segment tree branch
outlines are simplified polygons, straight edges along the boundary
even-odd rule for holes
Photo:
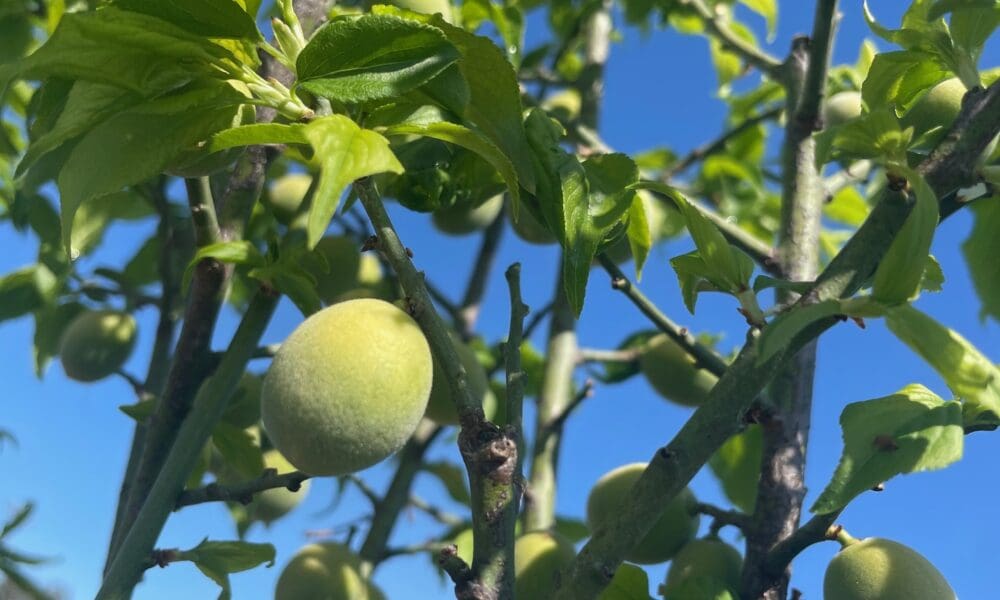
[[[695,360],[697,365],[719,377],[723,375],[727,369],[727,364],[714,350],[698,342],[687,328],[679,326],[662,313],[625,275],[617,265],[603,253],[598,255],[598,260],[611,277],[612,281],[612,287],[620,291],[661,331],[677,343]]]
[[[808,547],[819,542],[836,539],[836,534],[831,531],[834,527],[834,523],[843,511],[839,510],[831,513],[816,515],[791,535],[778,542],[769,552],[763,564],[764,571],[774,577],[780,577],[785,571],[795,557]]]
[[[216,372],[199,391],[190,414],[182,423],[176,439],[132,527],[128,530],[108,570],[97,596],[97,600],[119,600],[130,596],[142,573],[165,523],[174,508],[185,483],[214,427],[224,412],[229,399],[236,388],[253,351],[271,318],[279,297],[269,290],[261,290],[253,298]]]
[[[759,363],[756,344],[746,345],[701,406],[668,444],[655,453],[648,466],[632,489],[631,500],[608,527],[595,533],[560,578],[563,583],[556,596],[557,600],[583,600],[596,597],[610,581],[625,555],[646,533],[659,516],[665,503],[681,490],[715,451],[733,434],[737,432],[750,405],[781,367],[805,345],[838,322],[835,318],[821,320],[808,327],[782,352]],[[913,199],[887,190],[863,224],[821,274],[806,296],[816,301],[847,297],[858,291],[877,266],[913,208]],[[974,160],[1000,129],[1000,83],[995,83],[986,91],[971,91],[963,104],[962,112],[946,136],[947,153],[934,152],[921,168],[939,198],[971,180]]]
[[[695,513],[705,514],[713,519],[712,529],[716,531],[724,525],[729,525],[737,528],[744,532],[751,524],[751,516],[739,511],[733,510],[725,510],[709,504],[698,502],[695,507]]]
[[[503,353],[505,361],[506,383],[506,403],[507,425],[512,431],[512,436],[518,448],[518,459],[514,476],[514,480],[517,485],[523,485],[523,461],[525,445],[523,426],[523,404],[526,375],[522,368],[521,357],[521,346],[523,338],[524,320],[530,308],[523,302],[521,292],[520,263],[514,263],[506,270],[505,275],[508,284],[510,299],[510,320],[508,336]],[[513,530],[518,511],[518,503],[513,503],[509,534],[513,537]]]
[[[780,107],[774,107],[756,116],[746,119],[736,126],[722,134],[716,139],[697,147],[680,160],[666,170],[662,178],[666,182],[678,175],[694,164],[724,149],[727,143],[753,127],[765,122],[776,119],[781,115],[784,109]]]
[[[741,56],[743,60],[757,68],[774,79],[780,79],[781,61],[762,50],[733,32],[725,22],[702,0],[681,0],[682,4],[693,8],[706,26],[727,49]]]
[[[262,476],[255,479],[232,485],[222,485],[218,483],[213,483],[197,489],[184,491],[177,499],[175,510],[188,506],[211,502],[238,502],[245,505],[252,502],[254,494],[272,489],[285,488],[293,492],[299,491],[303,482],[309,479],[310,475],[297,471],[279,475],[275,469],[267,469]]]
[[[460,424],[459,447],[469,476],[473,521],[474,549],[473,577],[455,591],[474,599],[487,600],[511,589],[514,567],[503,559],[507,554],[502,515],[515,500],[513,476],[516,468],[517,454],[516,442],[485,418],[480,401],[469,392],[466,375],[444,323],[433,307],[421,274],[417,272],[398,236],[371,180],[366,178],[355,182],[355,189],[374,229],[378,246],[397,275],[406,295],[413,315],[423,331],[437,360],[442,367],[457,409]]]

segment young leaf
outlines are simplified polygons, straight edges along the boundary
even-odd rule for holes
[[[439,29],[401,18],[387,15],[366,15],[358,18],[338,18],[319,30],[300,53],[296,62],[299,86],[317,95],[343,102],[359,102],[397,97],[425,83],[440,73],[459,58],[459,52]]]
[[[849,404],[843,411],[840,419],[844,441],[844,452],[832,479],[810,510],[815,513],[826,514],[846,506],[854,497],[897,475],[943,468],[961,458],[963,449],[962,411],[959,402],[946,402],[921,385],[913,384],[890,396]]]
[[[356,179],[384,172],[403,173],[403,167],[390,149],[388,141],[376,132],[360,128],[356,123],[343,115],[333,115],[311,121],[302,132],[312,146],[321,168],[320,179],[309,210],[307,231],[308,247],[313,248],[322,236],[337,209],[344,189]]]
[[[756,499],[762,456],[763,438],[760,426],[752,425],[744,431],[733,436],[722,445],[708,461],[709,466],[719,481],[727,498],[739,509],[749,514],[753,513]]]
[[[870,110],[889,107],[906,108],[924,92],[949,77],[949,71],[928,53],[912,51],[881,52],[875,56],[861,90],[863,100]]]
[[[912,130],[901,130],[898,119],[891,107],[883,107],[871,111],[828,131],[829,156],[821,156],[817,152],[817,164],[823,164],[829,160],[839,160],[843,161],[863,159],[875,159],[884,164],[905,169],[907,157],[906,152],[912,136]]]
[[[212,258],[224,263],[257,267],[263,267],[267,261],[264,256],[248,239],[229,242],[220,242],[199,248],[185,270],[182,287],[187,290],[195,267],[202,259]]]
[[[229,52],[205,38],[190,33],[158,18],[108,7],[98,11],[68,13],[63,15],[56,30],[43,46],[18,63],[17,75],[31,79],[42,79],[53,77],[97,82],[118,86],[147,97],[169,90],[198,77],[213,74],[212,63],[229,56]]]
[[[258,477],[263,473],[265,466],[261,450],[256,440],[247,430],[224,422],[218,422],[212,432],[212,444],[219,451],[227,466],[232,468],[239,476],[249,479]]]
[[[59,288],[59,283],[55,275],[43,265],[39,264],[8,273],[0,278],[0,322],[19,317],[40,309],[54,300]]]
[[[471,498],[466,481],[466,474],[464,470],[456,465],[445,461],[432,462],[425,463],[423,470],[437,477],[444,486],[452,500],[467,505],[471,502]]]
[[[653,232],[651,232],[646,212],[646,205],[641,194],[646,193],[641,191],[635,194],[628,212],[628,228],[626,233],[628,241],[630,252],[635,264],[637,280],[641,281],[642,270],[652,245]]]
[[[910,170],[906,175],[916,199],[915,206],[880,263],[875,273],[872,294],[874,299],[887,305],[899,304],[908,300],[918,293],[929,253],[931,244],[939,219],[937,196],[920,174]],[[882,201],[896,201],[890,195]]]
[[[510,160],[495,144],[478,132],[469,129],[461,125],[448,122],[437,122],[424,125],[412,124],[391,126],[383,133],[389,137],[400,135],[420,135],[461,146],[477,154],[491,164],[502,177],[507,186],[514,204],[519,203],[520,198],[518,177]]]
[[[991,317],[1000,323],[1000,260],[996,260],[1000,253],[1000,218],[1000,199],[994,199],[975,203],[970,206],[975,218],[973,229],[961,248],[981,305],[979,313],[980,319]]]
[[[219,600],[230,600],[231,590],[228,575],[235,573],[245,571],[266,563],[266,568],[273,566],[276,554],[272,544],[262,544],[239,541],[221,542],[210,541],[206,538],[197,547],[177,553],[177,560],[193,562],[200,571],[220,586],[221,590]]]
[[[916,352],[938,372],[952,391],[962,399],[966,425],[989,424],[1000,424],[1000,369],[962,336],[920,311],[907,304],[889,310],[886,315],[886,322],[891,331],[902,341]]]
[[[255,38],[259,36],[253,17],[238,3],[233,0],[159,0],[152,2],[145,0],[114,0],[113,4],[125,10],[147,14],[167,21],[193,34],[214,38]]]
[[[82,203],[74,217],[70,244],[73,257],[90,253],[101,243],[105,229],[115,220],[138,220],[152,215],[154,211],[152,206],[139,194],[130,189],[90,199]]]
[[[299,124],[258,123],[226,129],[212,135],[205,145],[205,149],[212,153],[236,147],[255,145],[276,144],[300,144],[305,145],[309,143],[305,135],[305,125]]]
[[[130,405],[122,405],[118,407],[120,411],[138,423],[145,423],[148,418],[154,413],[156,406],[156,399],[150,399],[142,400]]]

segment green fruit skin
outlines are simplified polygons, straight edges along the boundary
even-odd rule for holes
[[[361,559],[346,547],[332,542],[316,543],[301,548],[284,569],[278,579],[274,596],[274,600],[385,600],[383,593],[371,582],[364,579],[360,573]]]
[[[824,577],[824,600],[956,600],[956,595],[941,573],[924,557],[907,546],[882,538],[868,538],[849,545],[838,553],[829,564]]]
[[[454,425],[458,423],[458,415],[445,372],[435,358],[433,373],[433,381],[426,413],[426,417],[441,425]],[[472,396],[484,402],[489,387],[485,371],[479,363],[473,350],[459,340],[456,334],[450,332],[453,345],[461,363],[466,372],[468,388]]]
[[[325,304],[333,304],[340,300],[342,295],[358,287],[358,276],[361,266],[361,254],[357,243],[349,237],[343,236],[329,236],[323,238],[318,242],[314,251],[324,258],[327,264],[328,271],[317,270],[312,273],[317,281],[316,291]]]
[[[447,23],[453,23],[452,8],[451,4],[446,0],[391,0],[390,4],[419,13],[430,14],[440,13]]]
[[[290,224],[294,219],[312,183],[312,176],[305,173],[290,173],[277,179],[265,196],[266,204],[279,222],[286,225]]]
[[[662,515],[645,537],[625,556],[625,560],[639,564],[658,564],[670,559],[696,535],[701,518],[692,510],[696,501],[692,492],[686,488],[667,504]],[[587,522],[591,530],[595,532],[609,525],[629,501],[631,489],[646,467],[646,463],[634,463],[616,468],[600,478],[591,491],[587,503]]]
[[[260,419],[260,398],[262,386],[262,378],[258,375],[251,373],[244,373],[239,382],[222,418],[224,422],[243,429],[248,428],[258,423]]]
[[[573,545],[557,534],[541,531],[525,533],[515,541],[515,576],[514,597],[520,600],[549,600],[554,594],[556,587],[556,576],[558,572],[569,565],[575,557]]]
[[[844,91],[832,95],[826,102],[823,109],[823,118],[825,127],[835,127],[860,116],[862,111],[862,98],[860,93],[855,91]]]
[[[97,381],[116,372],[130,356],[136,342],[136,322],[131,315],[123,312],[108,310],[100,311],[85,311],[72,320],[65,330],[60,341],[59,355],[65,372],[69,378],[83,382]]]
[[[948,128],[954,121],[961,109],[961,102],[967,90],[960,80],[956,78],[952,78],[939,83],[913,104],[900,120],[901,128],[913,127],[914,131],[913,139],[916,140],[931,129],[937,127]],[[939,132],[943,135],[944,129]]]
[[[536,219],[527,208],[521,207],[518,214],[518,218],[515,222],[509,203],[507,209],[508,219],[516,235],[521,239],[526,242],[537,245],[551,245],[557,242],[555,236],[550,233],[547,228]]]
[[[378,299],[357,299],[336,304],[314,314],[297,327],[281,345],[265,377],[261,400],[262,423],[272,443],[297,469],[313,475],[330,476],[355,472],[380,462],[398,450],[412,434],[424,414],[431,389],[433,368],[431,351],[420,328],[409,315],[392,304]]]
[[[688,581],[700,578],[714,578],[730,589],[739,589],[742,567],[742,559],[740,553],[733,547],[717,538],[703,538],[692,541],[684,546],[672,559],[663,588],[663,594],[667,599],[671,600],[671,594],[677,595],[677,590]]]
[[[639,360],[640,370],[657,393],[666,399],[685,406],[696,407],[704,403],[718,379],[714,374],[697,367],[693,359],[675,341],[664,334],[659,334],[650,340],[646,350],[642,354]]]
[[[503,206],[503,195],[497,195],[487,200],[478,206],[473,208],[462,205],[436,211],[432,216],[433,223],[438,230],[449,235],[466,235],[484,229],[497,218]]]
[[[293,492],[285,488],[277,488],[266,490],[255,495],[253,500],[247,508],[252,519],[268,524],[284,516],[296,507],[304,498],[310,486],[310,480],[302,482],[298,491]],[[279,476],[297,470],[276,450],[272,449],[263,453],[263,460],[266,468],[274,468]]]

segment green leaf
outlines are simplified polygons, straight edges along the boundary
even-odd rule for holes
[[[867,217],[870,211],[870,207],[856,187],[852,186],[847,186],[838,191],[829,202],[824,205],[823,210],[824,216],[834,221],[854,227],[860,226]]]
[[[963,402],[966,425],[989,424],[1000,424],[1000,370],[973,345],[958,333],[944,326],[926,314],[908,305],[904,305],[887,310],[886,322],[891,331],[902,341],[923,358],[945,381],[949,387]]]
[[[973,64],[977,61],[984,46],[1000,23],[1000,5],[993,0],[967,1],[953,8],[950,23],[950,30],[954,42],[957,47],[967,51]]]
[[[0,539],[4,538],[10,533],[23,525],[30,516],[34,509],[34,503],[28,502],[17,511],[4,525],[0,533]]]
[[[764,17],[767,23],[768,35],[769,39],[773,39],[776,30],[777,20],[777,4],[775,0],[739,0],[740,3],[746,6],[751,10]]]
[[[201,247],[197,251],[185,270],[182,287],[187,290],[195,267],[202,260],[211,258],[227,264],[246,265],[253,267],[263,267],[266,263],[266,259],[252,242],[248,240],[239,240],[230,242],[220,242]]]
[[[36,376],[41,378],[49,361],[58,354],[59,345],[63,331],[66,327],[84,308],[82,304],[75,302],[71,302],[53,307],[45,307],[35,312],[35,328],[33,340],[34,346],[34,357]]]
[[[924,267],[919,287],[920,291],[939,292],[943,289],[945,278],[943,271],[940,265],[933,255],[928,255]]]
[[[960,459],[963,451],[962,409],[958,402],[946,402],[921,385],[913,384],[890,396],[849,404],[840,417],[844,441],[844,452],[831,481],[810,510],[815,513],[826,514],[842,508],[858,495],[900,474],[940,469]]]
[[[139,220],[154,214],[153,208],[143,197],[133,190],[122,191],[90,199],[81,204],[74,217],[70,244],[72,256],[81,256],[89,253],[100,244],[105,230],[113,220]]]
[[[975,218],[973,229],[961,248],[980,302],[980,320],[991,317],[1000,323],[1000,260],[996,260],[1000,253],[1000,198],[995,197],[985,201],[974,203],[970,206]]]
[[[718,479],[726,496],[732,504],[747,514],[753,514],[756,500],[762,456],[763,440],[761,426],[751,425],[744,431],[729,438],[713,455],[708,462],[712,471]]]
[[[59,282],[53,273],[43,265],[39,264],[23,268],[0,277],[0,322],[22,316],[41,309],[55,298],[59,288]]]
[[[828,300],[817,303],[795,308],[784,313],[769,323],[764,329],[758,341],[758,349],[757,364],[761,365],[765,363],[776,354],[786,349],[801,332],[817,321],[842,313],[841,302],[836,300]]]
[[[646,203],[639,192],[634,195],[627,215],[628,219],[628,228],[626,233],[631,255],[635,264],[637,281],[641,281],[643,267],[653,243],[653,234],[646,211]]]
[[[601,243],[615,227],[619,225],[632,204],[635,192],[629,188],[638,180],[638,168],[630,158],[623,154],[590,155],[582,164],[587,183],[586,188],[579,183],[571,183],[576,187],[564,194],[562,207],[565,232],[562,275],[568,302],[578,316],[582,310],[586,289],[594,258]]]
[[[233,573],[245,571],[266,563],[268,568],[274,565],[276,553],[273,545],[239,541],[217,542],[209,541],[207,538],[194,548],[179,552],[177,560],[193,562],[200,571],[220,586],[221,590],[218,600],[229,600],[231,596],[231,589],[228,576]]]
[[[84,133],[118,112],[139,102],[139,96],[117,86],[80,80],[74,82],[65,98],[64,107],[49,129],[32,141],[26,153],[19,163],[14,175],[19,176],[46,154]]]
[[[312,249],[323,235],[336,211],[345,188],[352,182],[363,177],[385,172],[402,173],[403,167],[390,149],[388,141],[376,132],[361,128],[350,119],[341,115],[332,115],[311,121],[304,129],[303,134],[312,146],[321,167],[321,176],[308,214],[308,247]]]
[[[520,185],[530,192],[535,193],[535,174],[531,159],[531,152],[522,120],[522,107],[519,83],[515,72],[504,51],[488,38],[475,35],[448,23],[438,16],[421,15],[392,7],[379,5],[373,8],[374,13],[403,15],[408,19],[420,20],[431,24],[444,32],[449,41],[459,50],[461,57],[457,64],[460,72],[469,88],[469,100],[462,117],[473,124],[496,144],[512,161],[517,172]]]
[[[916,198],[915,205],[903,226],[893,241],[878,267],[874,277],[872,295],[874,299],[887,305],[892,305],[907,301],[918,293],[935,231],[939,220],[938,204],[936,195],[923,178],[914,170],[905,174]],[[897,201],[890,196],[882,201]]]
[[[157,18],[112,8],[105,8],[99,11],[68,13],[62,17],[56,30],[43,46],[18,63],[17,75],[32,79],[43,79],[51,77],[90,81],[114,85],[145,96],[164,92],[201,76],[213,74],[212,63],[229,56],[229,52],[200,36],[194,35]]]
[[[817,144],[830,149],[827,156],[817,151],[817,163],[822,164],[830,160],[850,161],[860,159],[873,159],[887,165],[905,168],[907,157],[906,152],[912,137],[912,129],[901,130],[897,116],[890,107],[882,107],[831,129],[817,136]]]
[[[571,544],[575,544],[591,536],[589,528],[583,521],[566,517],[558,516],[555,518],[554,531],[561,536]]]
[[[399,135],[421,135],[460,146],[474,152],[492,165],[504,180],[515,204],[519,203],[520,199],[518,176],[511,161],[495,144],[482,134],[458,124],[447,122],[437,122],[424,125],[410,124],[389,127],[384,133],[388,137]]]
[[[423,470],[435,476],[443,484],[449,495],[456,502],[467,505],[471,502],[471,498],[466,481],[466,473],[464,469],[452,463],[443,461],[429,462],[424,464]]]
[[[152,2],[145,0],[115,0],[113,4],[126,10],[150,15],[171,23],[193,34],[216,38],[255,38],[259,36],[253,17],[238,3],[233,0],[159,0]]]
[[[126,186],[142,182],[161,172],[177,156],[214,133],[231,126],[239,105],[247,99],[227,84],[201,85],[133,107],[110,118],[89,131],[72,150],[57,179],[61,197],[62,237],[67,251],[71,251],[72,224],[78,207],[89,199],[116,192]]]
[[[358,18],[339,17],[319,30],[299,54],[296,64],[299,81],[298,85],[314,94],[343,102],[356,102],[385,99],[399,96],[422,85],[440,73],[459,58],[459,52],[440,30],[417,22],[387,15],[366,15]]]
[[[223,422],[218,422],[212,432],[212,443],[222,456],[228,466],[241,476],[247,479],[252,479],[258,477],[263,473],[265,466],[261,450],[254,436],[245,429]]]
[[[152,415],[155,411],[156,403],[155,399],[142,400],[130,405],[122,405],[118,407],[120,411],[138,423],[145,423]]]
[[[297,124],[259,123],[230,128],[213,134],[205,145],[205,149],[211,153],[237,147],[256,145],[283,144],[300,144],[305,145],[309,143],[305,135],[306,125]]]
[[[899,108],[907,107],[924,92],[950,76],[948,70],[927,53],[907,51],[878,53],[875,57],[862,86],[862,99],[870,110],[895,106]]]
[[[300,265],[287,261],[280,262],[261,268],[251,270],[248,274],[251,277],[267,283],[271,287],[284,294],[291,300],[306,318],[322,309],[322,301],[317,291],[316,280],[312,272]]]
[[[598,600],[650,600],[648,575],[641,567],[627,563],[623,563],[618,568],[609,584],[598,596]]]

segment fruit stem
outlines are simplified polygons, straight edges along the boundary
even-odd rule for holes
[[[832,535],[832,539],[840,544],[842,549],[847,548],[847,547],[859,542],[859,540],[849,534],[843,526],[838,525],[830,528],[829,534]]]

